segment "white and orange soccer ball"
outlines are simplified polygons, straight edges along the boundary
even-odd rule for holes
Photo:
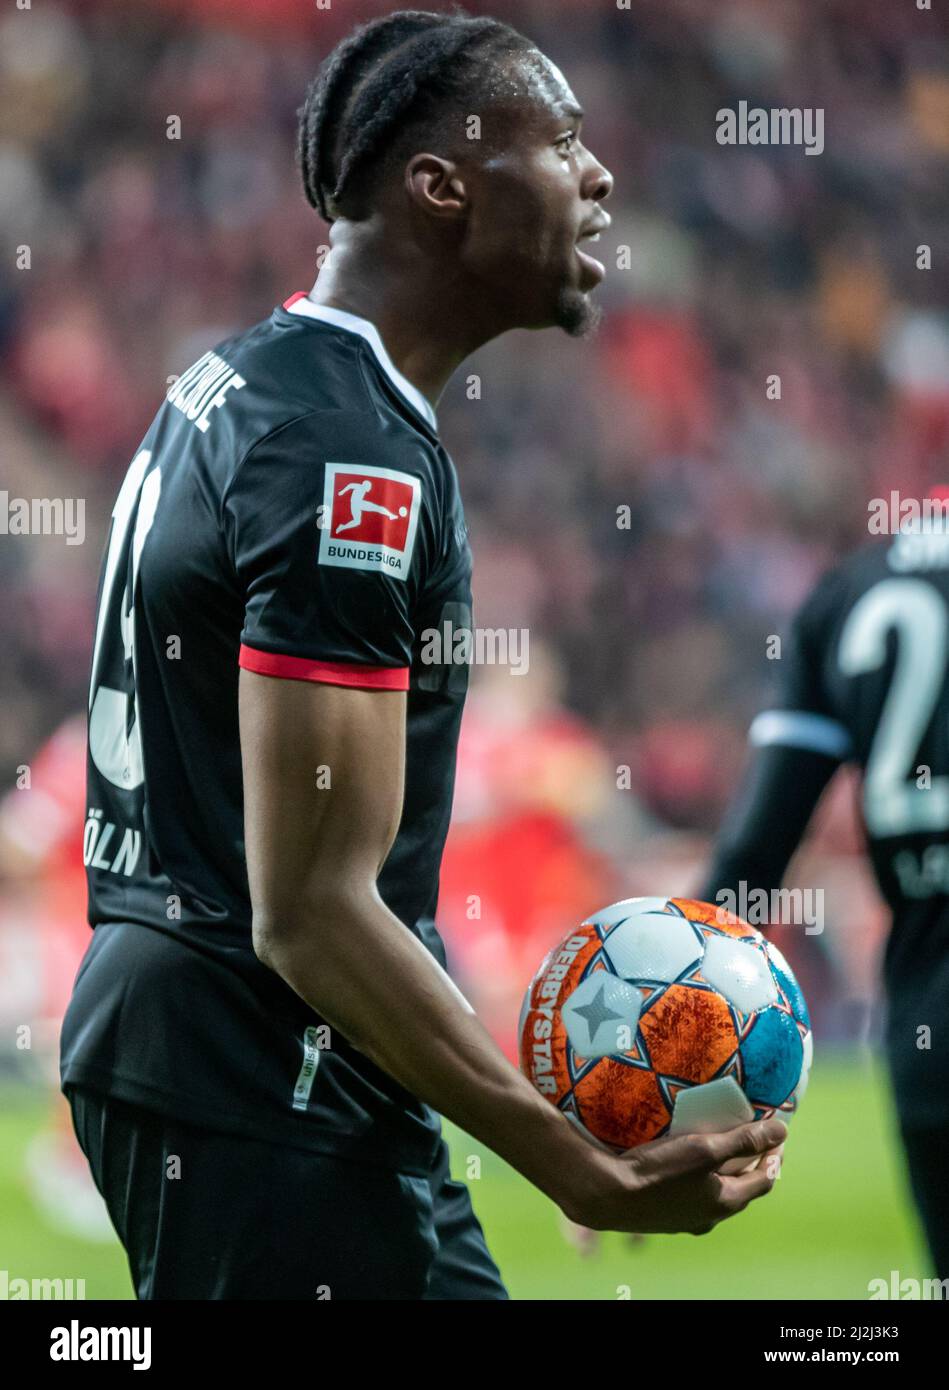
[[[806,1088],[813,1047],[805,998],[782,954],[754,927],[713,905],[688,899],[639,897],[618,902],[589,917],[546,956],[527,991],[518,1025],[521,1068],[540,1092],[595,1141],[619,1153],[666,1134],[722,1131],[777,1113],[785,1120],[795,1111]]]

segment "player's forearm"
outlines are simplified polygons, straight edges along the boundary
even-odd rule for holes
[[[757,751],[749,770],[741,794],[729,813],[715,848],[714,860],[695,896],[713,903],[721,891],[739,892],[742,883],[749,894],[753,890],[770,891],[781,884],[790,861],[804,835],[811,816],[838,763],[828,756],[792,746],[770,745]]]
[[[578,1145],[589,1163],[589,1146],[506,1059],[448,976],[418,939],[373,895],[362,902],[323,898],[302,921],[267,928],[255,922],[255,945],[258,955],[343,1036],[408,1090],[487,1145],[558,1202],[563,1201]]]

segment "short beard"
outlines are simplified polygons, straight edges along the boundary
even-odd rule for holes
[[[572,338],[587,338],[594,334],[602,320],[602,309],[581,291],[571,287],[561,289],[558,298],[556,313],[556,324]]]

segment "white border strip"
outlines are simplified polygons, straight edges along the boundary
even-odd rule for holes
[[[830,717],[803,711],[770,710],[761,713],[753,721],[749,730],[749,742],[756,747],[778,744],[805,749],[844,761],[852,754],[851,738],[843,725]]]
[[[381,367],[396,388],[433,429],[437,431],[437,418],[431,405],[421,392],[397,369],[388,354],[376,327],[367,319],[333,307],[314,303],[309,297],[298,299],[286,312],[313,318],[359,335],[370,345]]]

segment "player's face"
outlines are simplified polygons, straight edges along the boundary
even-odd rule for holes
[[[589,238],[609,226],[610,218],[600,204],[612,192],[613,177],[581,142],[582,112],[561,71],[539,52],[517,61],[511,73],[517,97],[502,102],[493,119],[505,121],[504,134],[479,165],[465,252],[468,265],[490,298],[502,301],[513,327],[540,328],[558,325],[575,337],[585,333],[600,316],[590,297],[606,273]]]

